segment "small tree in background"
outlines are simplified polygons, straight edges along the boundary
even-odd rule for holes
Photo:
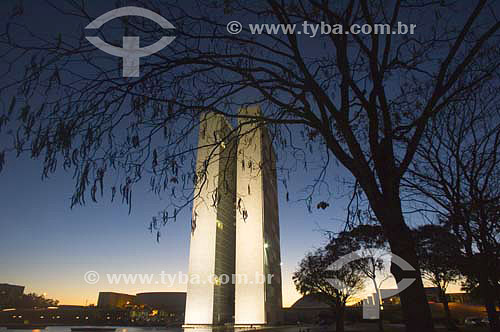
[[[446,291],[450,283],[458,280],[461,275],[459,267],[461,252],[459,242],[456,237],[445,228],[437,225],[425,225],[418,228],[414,231],[417,246],[417,253],[419,260],[423,277],[437,287],[439,291],[440,301],[443,303],[448,329],[453,331],[457,329],[452,318],[447,299]]]
[[[380,286],[389,277],[386,276],[377,282],[377,278],[385,271],[384,256],[388,255],[388,243],[383,233],[383,229],[377,225],[359,225],[350,231],[340,233],[339,238],[349,242],[351,246],[356,249],[356,253],[362,258],[354,262],[364,276],[370,280],[375,290],[375,302],[379,309],[379,314],[382,314],[381,307],[381,301]],[[378,320],[378,325],[379,331],[383,331],[383,318],[380,316]]]
[[[357,264],[347,264],[339,268],[332,266],[332,264],[344,255],[353,251],[351,247],[344,241],[333,238],[327,246],[307,255],[300,263],[298,269],[292,277],[298,291],[303,295],[314,294],[318,295],[324,302],[331,306],[335,313],[336,327],[336,331],[344,331],[344,320],[346,303],[352,296],[358,293],[363,289],[364,279],[364,275]]]

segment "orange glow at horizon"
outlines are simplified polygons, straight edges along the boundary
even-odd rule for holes
[[[59,301],[60,305],[97,305],[98,296],[99,292],[111,292],[124,293],[133,295],[138,293],[149,292],[186,292],[186,285],[175,285],[172,287],[167,287],[163,285],[101,285],[101,283],[94,285],[85,285],[79,288],[68,286],[71,282],[63,280],[57,282],[53,282],[49,285],[40,286],[38,285],[26,285],[25,294],[33,292],[39,294],[45,293],[50,294],[46,297]],[[291,274],[283,273],[282,284],[282,295],[283,307],[289,307],[298,300],[302,296],[296,290],[291,278]]]

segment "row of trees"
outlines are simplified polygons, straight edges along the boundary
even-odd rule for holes
[[[449,330],[456,329],[445,293],[450,283],[461,281],[463,289],[483,300],[493,332],[499,330],[496,306],[500,306],[500,218],[500,169],[498,161],[500,156],[500,116],[497,96],[498,88],[485,83],[476,93],[448,106],[448,112],[440,114],[430,121],[424,136],[424,143],[418,148],[415,160],[407,176],[403,179],[405,199],[419,212],[423,225],[412,231],[419,263],[421,276],[438,288]],[[308,267],[308,262],[321,259],[323,271],[316,278],[331,278],[330,264],[347,253],[361,250],[362,261],[349,267],[350,271],[360,277],[352,289],[336,290],[326,295],[332,296],[345,305],[345,299],[355,294],[364,277],[372,280],[374,290],[378,295],[378,286],[375,280],[376,272],[384,270],[379,251],[389,249],[382,230],[375,226],[363,225],[358,212],[348,227],[357,221],[360,225],[347,232],[343,232],[334,237],[326,247],[308,255],[302,262],[295,278],[298,290],[304,293],[323,291],[319,288],[302,285],[312,280],[303,277],[312,272]],[[350,246],[348,250],[339,250],[338,244],[347,242]],[[343,310],[336,310],[336,315],[342,315]],[[382,331],[382,323],[379,319],[379,326]],[[337,324],[343,324],[341,318]],[[370,213],[363,215],[370,218]]]
[[[468,96],[466,100],[450,104],[450,110],[431,120],[424,136],[424,142],[417,151],[416,161],[412,166],[408,176],[403,179],[406,199],[420,212],[423,225],[413,231],[413,238],[416,244],[416,251],[422,276],[439,289],[449,329],[455,329],[445,294],[447,288],[451,282],[462,281],[464,289],[481,298],[486,308],[492,331],[499,331],[497,307],[500,303],[500,281],[499,277],[500,255],[500,203],[499,188],[500,172],[498,161],[500,154],[500,117],[496,95],[497,91],[486,85],[477,94]],[[385,243],[382,233],[377,234],[370,230],[370,226],[359,226],[347,233],[341,233],[333,242],[348,236],[353,244],[350,250],[354,251],[364,248],[372,248],[369,252],[361,257],[376,257],[372,250],[384,249]],[[362,268],[359,272],[369,277],[375,273],[377,264],[372,260],[369,276]],[[303,274],[307,269],[303,262],[297,276]],[[335,247],[331,245],[312,255],[317,257],[324,250]],[[298,289],[302,291],[303,287],[298,284]],[[345,253],[339,252],[337,258]],[[427,222],[433,217],[433,223]],[[377,291],[377,283],[373,284]]]
[[[500,157],[500,116],[497,98],[498,86],[493,87],[486,83],[474,94],[459,102],[450,104],[449,112],[440,114],[431,122],[423,143],[418,150],[416,160],[405,181],[405,185],[412,193],[418,195],[414,199],[435,216],[440,225],[444,226],[452,235],[436,233],[436,237],[442,236],[441,241],[446,241],[450,235],[454,241],[447,241],[446,245],[456,249],[456,256],[451,252],[450,261],[455,264],[460,263],[459,269],[466,278],[471,289],[477,288],[485,304],[492,331],[500,331],[498,315],[496,308],[499,299],[500,234],[500,169],[498,161]],[[435,247],[434,253],[438,253],[445,247]],[[449,264],[442,268],[450,268]]]
[[[352,175],[355,193],[366,199],[368,209],[382,229],[392,251],[416,268],[415,281],[400,296],[408,332],[433,331],[432,317],[425,296],[415,242],[405,216],[415,202],[421,210],[432,206],[460,239],[462,248],[473,261],[479,255],[484,261],[470,272],[483,286],[485,296],[490,293],[487,281],[495,277],[485,266],[497,266],[498,256],[493,256],[498,230],[494,194],[498,171],[494,161],[489,167],[473,161],[460,165],[453,162],[475,143],[465,143],[448,157],[442,153],[445,144],[434,145],[444,132],[462,128],[444,120],[468,113],[470,106],[463,107],[474,95],[491,97],[492,105],[498,104],[499,31],[498,8],[493,0],[457,1],[396,0],[392,2],[359,0],[333,1],[312,0],[247,2],[235,0],[171,3],[137,0],[126,3],[152,10],[168,19],[176,28],[167,32],[149,20],[137,16],[118,20],[108,34],[105,27],[96,32],[103,40],[119,46],[122,35],[138,35],[146,46],[173,32],[177,38],[164,50],[141,60],[141,77],[124,79],[117,59],[105,55],[86,41],[84,27],[94,18],[111,9],[101,4],[94,8],[84,1],[46,1],[56,15],[73,26],[55,31],[53,36],[41,35],[41,29],[23,18],[23,3],[16,4],[0,35],[3,109],[0,119],[0,133],[4,138],[0,155],[0,170],[9,163],[7,158],[25,153],[42,161],[42,174],[46,177],[60,167],[73,172],[76,183],[71,205],[85,204],[89,197],[95,201],[108,183],[111,198],[118,194],[130,208],[135,185],[146,177],[155,194],[167,193],[171,202],[161,214],[162,225],[175,220],[181,208],[189,207],[204,171],[195,169],[195,135],[200,114],[208,111],[226,116],[236,127],[229,135],[215,138],[213,160],[217,160],[218,147],[244,134],[239,127],[249,121],[270,127],[278,155],[280,175],[285,181],[298,166],[316,164],[306,200],[310,204],[315,194],[333,179],[332,164],[340,164]],[[296,34],[251,33],[245,24],[241,34],[228,34],[225,23],[232,20],[302,26],[302,22],[343,26],[385,24],[393,31],[399,22],[419,23],[414,34],[324,34],[315,38]],[[429,154],[440,161],[453,163],[444,171],[455,175],[451,184],[472,182],[479,176],[490,179],[472,191],[472,184],[461,185],[456,192],[442,192],[440,168],[434,169]],[[240,117],[236,110],[254,103],[262,104],[262,115]],[[393,265],[390,270],[399,282],[405,275]],[[488,125],[498,125],[498,114],[485,119]],[[491,140],[477,144],[490,150]],[[491,319],[492,328],[498,330],[498,320]],[[74,31],[80,25],[80,31],[75,34],[60,31]],[[494,317],[490,298],[489,315]],[[412,22],[416,18],[423,18],[426,22]]]
[[[456,328],[450,312],[445,292],[449,285],[460,280],[464,289],[482,300],[486,308],[492,331],[498,331],[498,314],[495,307],[500,304],[500,221],[499,170],[498,161],[500,154],[500,117],[496,95],[497,91],[486,85],[475,94],[459,102],[450,104],[451,110],[431,120],[424,136],[424,142],[417,151],[417,156],[408,176],[403,179],[406,199],[420,212],[423,225],[412,231],[422,277],[438,288],[446,317],[448,328],[452,330]],[[362,223],[348,232],[342,232],[332,239],[329,245],[305,258],[296,274],[297,290],[311,292],[321,290],[305,287],[301,284],[308,281],[302,275],[309,273],[307,263],[313,257],[331,258],[323,261],[324,273],[317,278],[328,278],[330,263],[346,254],[345,250],[338,251],[336,244],[348,240],[351,251],[365,250],[360,256],[366,261],[349,268],[358,268],[357,273],[371,279],[376,293],[379,288],[374,277],[377,271],[382,270],[381,260],[377,261],[377,251],[388,249],[382,230]],[[345,298],[353,294],[354,289],[348,289],[339,299]],[[339,289],[329,295],[337,296]],[[356,219],[360,223],[359,212]],[[343,311],[336,311],[339,316]]]
[[[373,291],[375,305],[379,306],[380,311],[382,302],[381,285],[387,278],[385,262],[390,255],[387,242],[380,227],[371,225],[361,225],[349,231],[342,232],[331,238],[326,246],[307,254],[305,258],[300,262],[298,270],[294,273],[293,279],[298,291],[305,295],[314,294],[318,299],[331,306],[335,315],[336,331],[344,331],[344,317],[347,303],[351,300],[359,300],[360,292],[364,290],[368,281]],[[472,293],[472,297],[480,297],[485,294],[478,294],[472,289],[480,287],[475,275],[471,274],[470,259],[460,247],[460,241],[446,226],[429,224],[420,226],[412,231],[416,243],[420,266],[420,270],[424,279],[438,289],[440,302],[442,303],[447,327],[450,331],[457,330],[456,322],[450,311],[446,292],[451,283],[461,282],[464,289]],[[499,300],[500,284],[498,280],[489,280],[490,285],[496,293],[494,302]],[[341,268],[336,267],[335,263],[343,260],[352,253],[356,253],[357,259],[344,263]],[[384,330],[382,317],[378,318],[379,332]],[[481,262],[478,256],[475,265]],[[487,306],[487,299],[483,297]]]
[[[3,302],[2,305],[5,308],[32,309],[35,308],[45,308],[55,306],[57,306],[60,301],[48,298],[43,295],[39,295],[35,293],[29,293],[27,294],[22,294],[19,298],[11,299],[7,302]]]

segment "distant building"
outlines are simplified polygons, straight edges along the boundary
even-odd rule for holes
[[[449,302],[455,302],[465,304],[471,304],[474,302],[471,298],[469,294],[465,293],[446,293]],[[436,302],[441,302],[439,291],[438,287],[425,287],[424,290],[427,300],[430,303]],[[382,301],[383,305],[397,305],[401,304],[399,295],[396,295],[388,297],[384,296],[384,293],[392,290],[381,289]]]
[[[24,292],[24,286],[14,285],[4,283],[0,283],[0,308],[11,306],[12,306],[20,300],[21,300]]]
[[[180,325],[184,320],[184,316],[186,301],[186,292],[150,292],[148,293],[140,293],[136,294],[134,309],[131,309],[130,317],[140,324],[140,321],[153,322],[163,322],[167,324],[177,323]]]
[[[284,324],[312,324],[329,325],[335,323],[335,313],[331,305],[332,305],[331,301],[323,294],[308,294],[297,300],[291,307],[283,309],[284,317]],[[353,306],[348,305],[345,310],[345,321],[360,321],[362,317],[361,307]]]
[[[106,308],[110,309],[117,308],[124,308],[133,305],[135,300],[135,297],[136,296],[122,293],[108,292],[99,292],[97,307],[100,308]]]
[[[293,309],[330,309],[331,307],[327,302],[321,295],[317,294],[307,294],[309,295],[305,295],[296,301],[290,308]]]
[[[450,302],[462,304],[469,304],[467,305],[476,304],[482,304],[482,301],[478,299],[473,298],[469,293],[447,293],[446,295],[448,299],[448,302]]]
[[[51,325],[129,325],[130,321],[128,315],[128,309],[100,309],[96,307],[90,307],[65,305],[53,307],[32,309],[16,309],[0,310],[0,326],[5,325],[20,325],[29,322],[30,324]]]
[[[140,293],[136,294],[135,301],[135,305],[141,305],[146,306],[152,309],[160,309],[175,312],[183,313],[185,309],[186,297],[186,292],[149,292],[147,293]]]
[[[58,325],[116,325],[121,326],[125,325],[144,326],[180,326],[184,320],[184,311],[186,294],[182,292],[164,292],[142,293],[135,295],[111,292],[99,292],[98,306],[62,305],[44,308],[26,309],[20,309],[10,308],[0,311],[0,326],[10,324],[22,324],[25,320],[35,324]]]

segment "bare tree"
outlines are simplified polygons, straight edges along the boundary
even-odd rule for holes
[[[343,241],[349,244],[351,250],[356,252],[360,259],[353,262],[365,278],[369,279],[374,287],[375,295],[374,301],[378,308],[380,313],[382,313],[381,309],[382,301],[380,287],[383,282],[389,278],[386,276],[382,278],[385,268],[384,259],[388,254],[388,244],[383,232],[382,226],[376,225],[362,224],[350,230],[342,232],[337,235],[338,241]],[[379,331],[383,331],[383,317],[380,316],[378,320],[378,327]]]
[[[458,239],[444,227],[437,225],[424,225],[419,227],[414,231],[417,245],[417,253],[421,267],[423,278],[427,280],[437,287],[439,292],[439,299],[443,304],[446,320],[448,330],[457,330],[450,311],[447,298],[446,291],[450,284],[456,281],[462,276],[460,272],[460,266],[463,262],[461,255],[461,250]]]
[[[456,261],[460,255],[465,256],[465,264],[459,265],[461,272],[470,279],[478,281],[481,295],[486,306],[492,331],[499,331],[498,314],[495,307],[499,290],[498,267],[500,263],[500,226],[498,222],[500,207],[500,170],[498,162],[500,155],[500,114],[498,110],[498,86],[484,85],[482,89],[461,102],[451,105],[452,111],[441,114],[430,123],[423,143],[418,150],[416,160],[406,181],[410,187],[417,190],[424,198],[421,203],[438,213],[439,219],[454,235],[459,242],[460,251],[456,253]]]
[[[494,1],[480,0],[474,2],[396,1],[389,6],[383,1],[282,1],[270,0],[253,4],[243,1],[223,1],[199,2],[182,5],[157,1],[135,1],[138,6],[149,8],[167,18],[175,27],[176,40],[164,51],[143,59],[140,78],[124,78],[116,60],[96,49],[84,40],[85,30],[74,35],[67,33],[52,37],[42,36],[29,29],[29,22],[22,22],[22,7],[17,6],[0,39],[6,77],[15,77],[3,84],[3,94],[17,92],[0,121],[1,127],[10,127],[14,153],[27,152],[44,162],[44,176],[54,171],[58,165],[74,169],[76,182],[73,204],[83,204],[88,191],[94,200],[103,187],[104,177],[118,173],[117,185],[111,185],[112,195],[119,191],[124,201],[131,205],[133,184],[148,174],[154,192],[170,194],[173,204],[155,221],[175,219],[180,208],[189,204],[197,177],[193,169],[193,136],[200,112],[209,111],[235,119],[239,108],[255,102],[262,105],[263,115],[247,119],[272,127],[275,145],[292,153],[281,153],[281,165],[284,175],[299,162],[306,166],[318,161],[320,172],[312,180],[312,192],[329,179],[329,163],[334,160],[343,165],[352,175],[368,200],[373,213],[382,226],[392,251],[416,268],[416,281],[400,295],[408,331],[433,331],[433,326],[418,268],[415,246],[403,215],[400,193],[401,180],[412,162],[429,120],[453,101],[472,91],[481,83],[491,79],[499,64],[497,33],[500,26]],[[381,24],[393,31],[403,22],[422,17],[428,18],[424,26],[418,26],[414,34],[366,34],[330,33],[315,37],[288,33],[252,33],[247,25],[239,35],[226,32],[228,17],[246,22],[255,22],[300,25],[305,22],[345,27]],[[140,34],[143,44],[153,43],[167,33],[153,22],[135,17],[120,20],[108,39],[98,30],[99,37],[112,43],[123,35]],[[85,2],[72,1],[47,1],[59,14],[72,17],[74,23],[86,24],[101,13],[92,12]],[[393,264],[392,271],[398,282],[404,276]],[[0,162],[5,163],[5,152],[0,153]]]

